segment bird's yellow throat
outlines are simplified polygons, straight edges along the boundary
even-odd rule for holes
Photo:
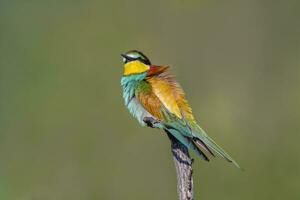
[[[139,61],[133,61],[126,63],[124,66],[124,75],[128,75],[142,73],[147,71],[151,68],[147,65],[146,65],[143,63]]]

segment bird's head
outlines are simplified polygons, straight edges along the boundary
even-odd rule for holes
[[[146,72],[150,69],[151,62],[150,61],[142,52],[136,50],[132,50],[120,55],[123,57],[124,69],[124,75],[129,75],[138,74]]]

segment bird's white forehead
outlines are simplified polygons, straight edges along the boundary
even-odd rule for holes
[[[133,52],[132,53],[128,53],[127,56],[131,58],[135,59],[141,56],[140,55],[140,54]]]

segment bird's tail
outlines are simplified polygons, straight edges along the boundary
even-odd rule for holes
[[[195,141],[191,138],[185,136],[180,133],[177,129],[171,128],[169,127],[164,129],[166,133],[167,133],[169,137],[172,137],[176,139],[187,148],[193,151],[193,152],[204,160],[207,161],[209,161],[209,159],[198,147],[195,143]]]
[[[236,161],[219,146],[214,140],[209,137],[201,127],[196,124],[193,124],[193,128],[190,128],[181,124],[176,123],[174,124],[167,124],[157,123],[159,124],[155,127],[164,130],[168,133],[167,134],[172,136],[175,138],[185,146],[189,149],[191,150],[204,160],[209,162],[209,158],[205,155],[201,149],[203,149],[207,152],[213,156],[214,156],[214,152],[215,152],[229,162],[231,162],[237,167],[241,169],[241,168]]]
[[[195,131],[192,131],[195,138],[194,140],[198,141],[197,144],[200,143],[207,148],[203,148],[205,149],[212,153],[210,150],[212,150],[218,154],[222,157],[229,162],[231,162],[237,167],[241,169],[241,168],[237,162],[222,148],[212,139],[210,138],[200,126],[196,125]]]

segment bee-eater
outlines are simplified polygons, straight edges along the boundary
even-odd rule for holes
[[[213,156],[215,152],[228,161],[234,163],[238,168],[239,166],[219,145],[214,142],[197,123],[192,113],[192,110],[185,98],[185,95],[181,87],[169,70],[169,66],[162,66],[152,65],[150,61],[142,52],[136,50],[132,50],[120,55],[123,57],[124,69],[123,76],[121,80],[121,84],[123,88],[123,97],[126,105],[130,112],[139,122],[143,126],[147,126],[163,130],[175,138],[184,145],[184,146],[193,151],[204,160],[209,161],[209,158],[204,154],[203,150]]]

